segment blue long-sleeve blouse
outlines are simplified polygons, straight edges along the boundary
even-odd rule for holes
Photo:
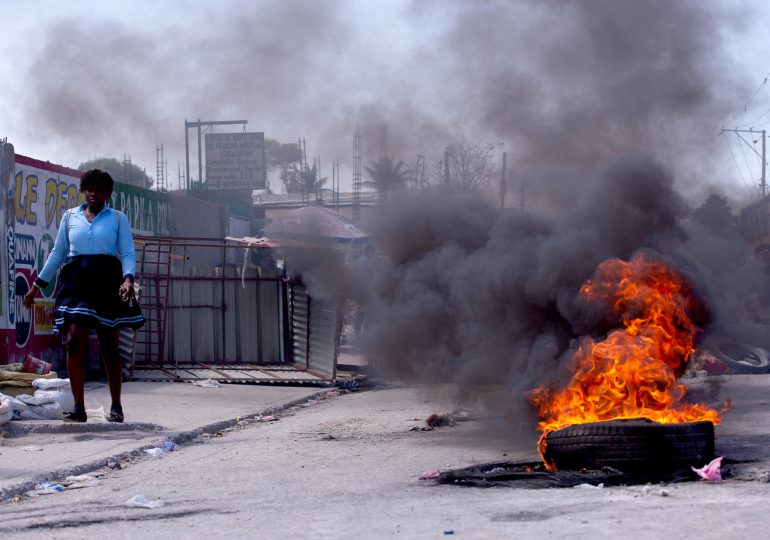
[[[105,206],[95,217],[92,222],[88,222],[84,214],[86,203],[70,210],[63,215],[52,250],[36,281],[42,287],[47,286],[58,270],[68,257],[83,255],[114,255],[120,258],[124,278],[129,277],[133,279],[135,271],[135,253],[130,225],[124,213]]]

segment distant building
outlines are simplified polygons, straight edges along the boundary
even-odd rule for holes
[[[770,194],[757,201],[747,206],[741,210],[739,220],[740,228],[744,236],[750,243],[755,248],[762,244],[770,244]]]
[[[252,194],[252,201],[253,215],[256,219],[271,220],[275,219],[288,211],[307,206],[322,206],[335,211],[352,220],[353,210],[353,193],[338,193],[336,199],[332,190],[321,190],[318,195],[312,194],[305,196],[301,194],[277,194],[256,190]],[[359,199],[361,220],[365,222],[372,209],[377,204],[377,192],[367,191],[360,193]]]

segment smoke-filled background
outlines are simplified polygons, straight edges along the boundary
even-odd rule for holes
[[[343,161],[342,189],[346,188],[355,126],[364,128],[363,164],[380,158],[379,128],[388,124],[388,154],[408,162],[421,154],[429,165],[441,161],[444,148],[463,137],[492,147],[495,161],[508,152],[507,207],[501,210],[494,188],[462,194],[439,188],[390,195],[369,227],[379,251],[376,276],[361,281],[338,258],[300,262],[311,285],[319,295],[356,295],[367,307],[366,351],[383,372],[418,380],[450,380],[467,385],[504,381],[508,410],[526,417],[526,390],[556,380],[577,336],[591,332],[596,319],[575,303],[576,290],[602,260],[647,249],[672,262],[692,279],[711,311],[712,332],[730,325],[757,294],[766,299],[764,277],[731,221],[723,221],[722,198],[703,205],[710,193],[725,197],[736,209],[757,195],[756,177],[734,159],[719,129],[748,122],[767,102],[761,81],[767,67],[752,69],[751,58],[767,56],[768,43],[739,39],[754,35],[762,18],[761,3],[643,0],[518,1],[234,1],[174,3],[172,7],[143,4],[139,14],[120,2],[107,14],[83,16],[83,4],[73,3],[71,16],[32,18],[20,2],[3,3],[0,9],[26,19],[29,31],[4,46],[1,124],[19,152],[73,166],[91,156],[131,154],[151,170],[156,143],[164,143],[171,168],[183,159],[183,119],[249,119],[248,127],[285,143],[307,138],[309,154]]]
[[[349,182],[354,130],[357,124],[364,129],[364,162],[378,158],[380,125],[388,124],[388,153],[409,162],[421,154],[431,162],[460,135],[495,145],[497,152],[507,150],[514,173],[512,188],[527,180],[529,200],[563,205],[585,180],[574,165],[590,171],[608,159],[633,151],[652,152],[665,166],[676,169],[679,187],[689,195],[712,183],[744,196],[752,180],[737,180],[724,140],[716,137],[720,126],[733,120],[765,73],[764,65],[754,71],[751,59],[767,57],[767,40],[757,40],[764,15],[761,3],[634,1],[390,1],[341,0],[129,2],[27,2],[3,1],[0,37],[0,126],[19,152],[73,167],[90,157],[131,155],[135,163],[154,172],[156,144],[164,143],[171,171],[184,162],[184,119],[247,119],[249,129],[286,143],[306,138],[309,156],[320,156],[327,176],[333,159],[341,159],[343,189]],[[569,179],[568,189],[554,186],[555,178]]]

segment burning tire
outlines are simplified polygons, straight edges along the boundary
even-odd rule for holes
[[[675,424],[663,424],[644,419],[633,419],[591,423],[570,426],[549,433],[546,437],[546,445],[543,457],[548,464],[559,470],[599,470],[608,466],[619,471],[647,474],[651,476],[682,470],[689,470],[690,466],[702,466],[714,458],[714,425],[710,422],[694,422]]]

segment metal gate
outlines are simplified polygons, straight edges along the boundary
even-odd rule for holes
[[[140,300],[147,322],[135,335],[133,353],[129,371],[129,379],[141,381],[190,381],[212,379],[223,382],[328,384],[335,382],[341,315],[334,302],[312,298],[300,280],[289,278],[278,263],[282,243],[252,239],[168,238],[136,236],[135,240],[137,257],[137,281],[141,286]]]

